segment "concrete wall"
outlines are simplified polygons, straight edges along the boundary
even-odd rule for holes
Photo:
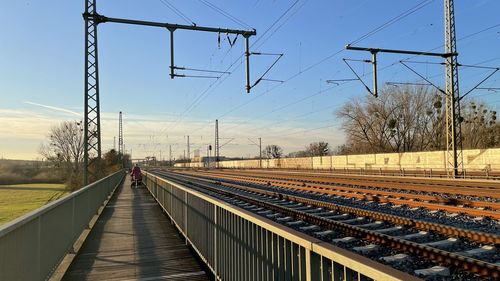
[[[340,156],[309,157],[299,158],[268,159],[262,160],[262,168],[314,169],[342,169],[346,168],[351,169],[371,169],[394,170],[406,169],[411,170],[445,170],[446,164],[446,151],[435,151],[433,152],[388,153],[378,154],[350,155]],[[500,148],[488,149],[463,150],[464,168],[469,171],[476,170],[481,170],[500,171]],[[259,160],[236,160],[234,161],[223,161],[219,162],[219,166],[225,168],[259,168]],[[191,163],[190,167],[203,167],[203,163]],[[176,166],[182,167],[182,164],[176,164]]]

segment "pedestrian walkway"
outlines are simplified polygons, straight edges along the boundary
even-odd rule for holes
[[[128,175],[124,183],[117,190],[99,218],[75,259],[64,276],[63,280],[141,280],[145,281],[160,280],[210,280],[202,268],[168,219],[163,213],[145,187],[134,189],[130,188],[130,179]]]

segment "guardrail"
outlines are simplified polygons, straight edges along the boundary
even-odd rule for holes
[[[302,281],[321,280],[355,280],[359,281],[376,280],[420,280],[411,276],[358,255],[284,226],[264,217],[258,216],[246,210],[232,205],[213,197],[146,172],[144,177],[147,188],[172,221],[186,241],[193,248],[218,280],[298,280]]]
[[[122,181],[125,175],[125,171],[120,171],[91,184],[58,200],[52,202],[9,223],[0,227],[0,280],[47,280],[54,270],[68,252],[72,249],[73,245],[84,230],[89,227],[89,223],[100,207]]]

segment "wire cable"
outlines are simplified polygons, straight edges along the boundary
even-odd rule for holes
[[[253,30],[254,28],[237,18],[213,4],[206,0],[199,0],[200,2],[213,10],[224,16],[237,24]]]
[[[300,0],[297,0],[293,3],[268,27],[257,40],[252,43],[251,46],[252,47],[262,39],[260,38],[264,38],[267,33],[286,15]],[[199,0],[202,1],[204,0]]]
[[[199,95],[195,99],[186,109],[181,115],[178,120],[174,122],[174,127],[182,120],[185,115],[193,110],[216,88],[222,84],[231,74],[225,76],[220,80],[218,79],[212,83]],[[273,24],[265,31],[263,35],[269,31],[282,18],[300,1],[296,0],[286,11],[279,16],[277,20],[275,20]],[[239,63],[235,68],[231,70],[231,68],[244,56],[244,52],[224,71],[229,72],[233,72],[241,66],[242,62]],[[208,1],[204,0],[198,0],[207,5],[210,5]],[[264,42],[268,40],[271,37],[268,37]],[[252,45],[256,43],[259,39],[252,44]],[[166,130],[172,128],[170,126]]]
[[[310,70],[341,53],[345,49],[341,49],[308,66],[304,69],[286,79],[283,84],[278,85],[269,90],[265,91],[258,95],[254,98],[241,104],[237,105],[219,117],[220,118],[238,109],[243,107],[248,104],[256,100],[266,94],[274,90],[285,83],[293,79]],[[428,5],[432,1],[423,1],[418,5],[412,8],[407,11],[383,24],[371,31],[365,34],[352,42],[351,44],[357,43],[373,35],[383,29],[407,16]],[[485,32],[494,28],[500,26],[500,24],[496,24],[468,35],[461,38],[457,39],[457,41],[467,39],[481,33]],[[386,69],[395,65],[400,62],[398,61],[379,69],[379,71]],[[234,65],[241,57],[243,54],[233,62],[230,67]],[[442,45],[428,51],[438,49],[444,45]],[[240,62],[236,68],[242,64]],[[362,76],[368,75],[368,73]],[[411,57],[406,59],[413,58]]]
[[[407,10],[402,13],[391,19],[362,36],[355,40],[350,43],[350,45],[354,45],[375,34],[388,27],[406,17],[414,13],[428,5],[434,1],[435,0],[424,0],[415,6]]]
[[[176,14],[181,18],[191,25],[196,26],[196,23],[183,13],[167,0],[159,0],[160,2]]]

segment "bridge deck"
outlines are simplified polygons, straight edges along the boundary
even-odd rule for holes
[[[119,187],[96,223],[73,262],[64,276],[63,280],[183,280],[209,280],[209,278],[159,207],[144,187],[140,189],[131,189],[129,185],[131,179],[127,176],[124,183]]]

